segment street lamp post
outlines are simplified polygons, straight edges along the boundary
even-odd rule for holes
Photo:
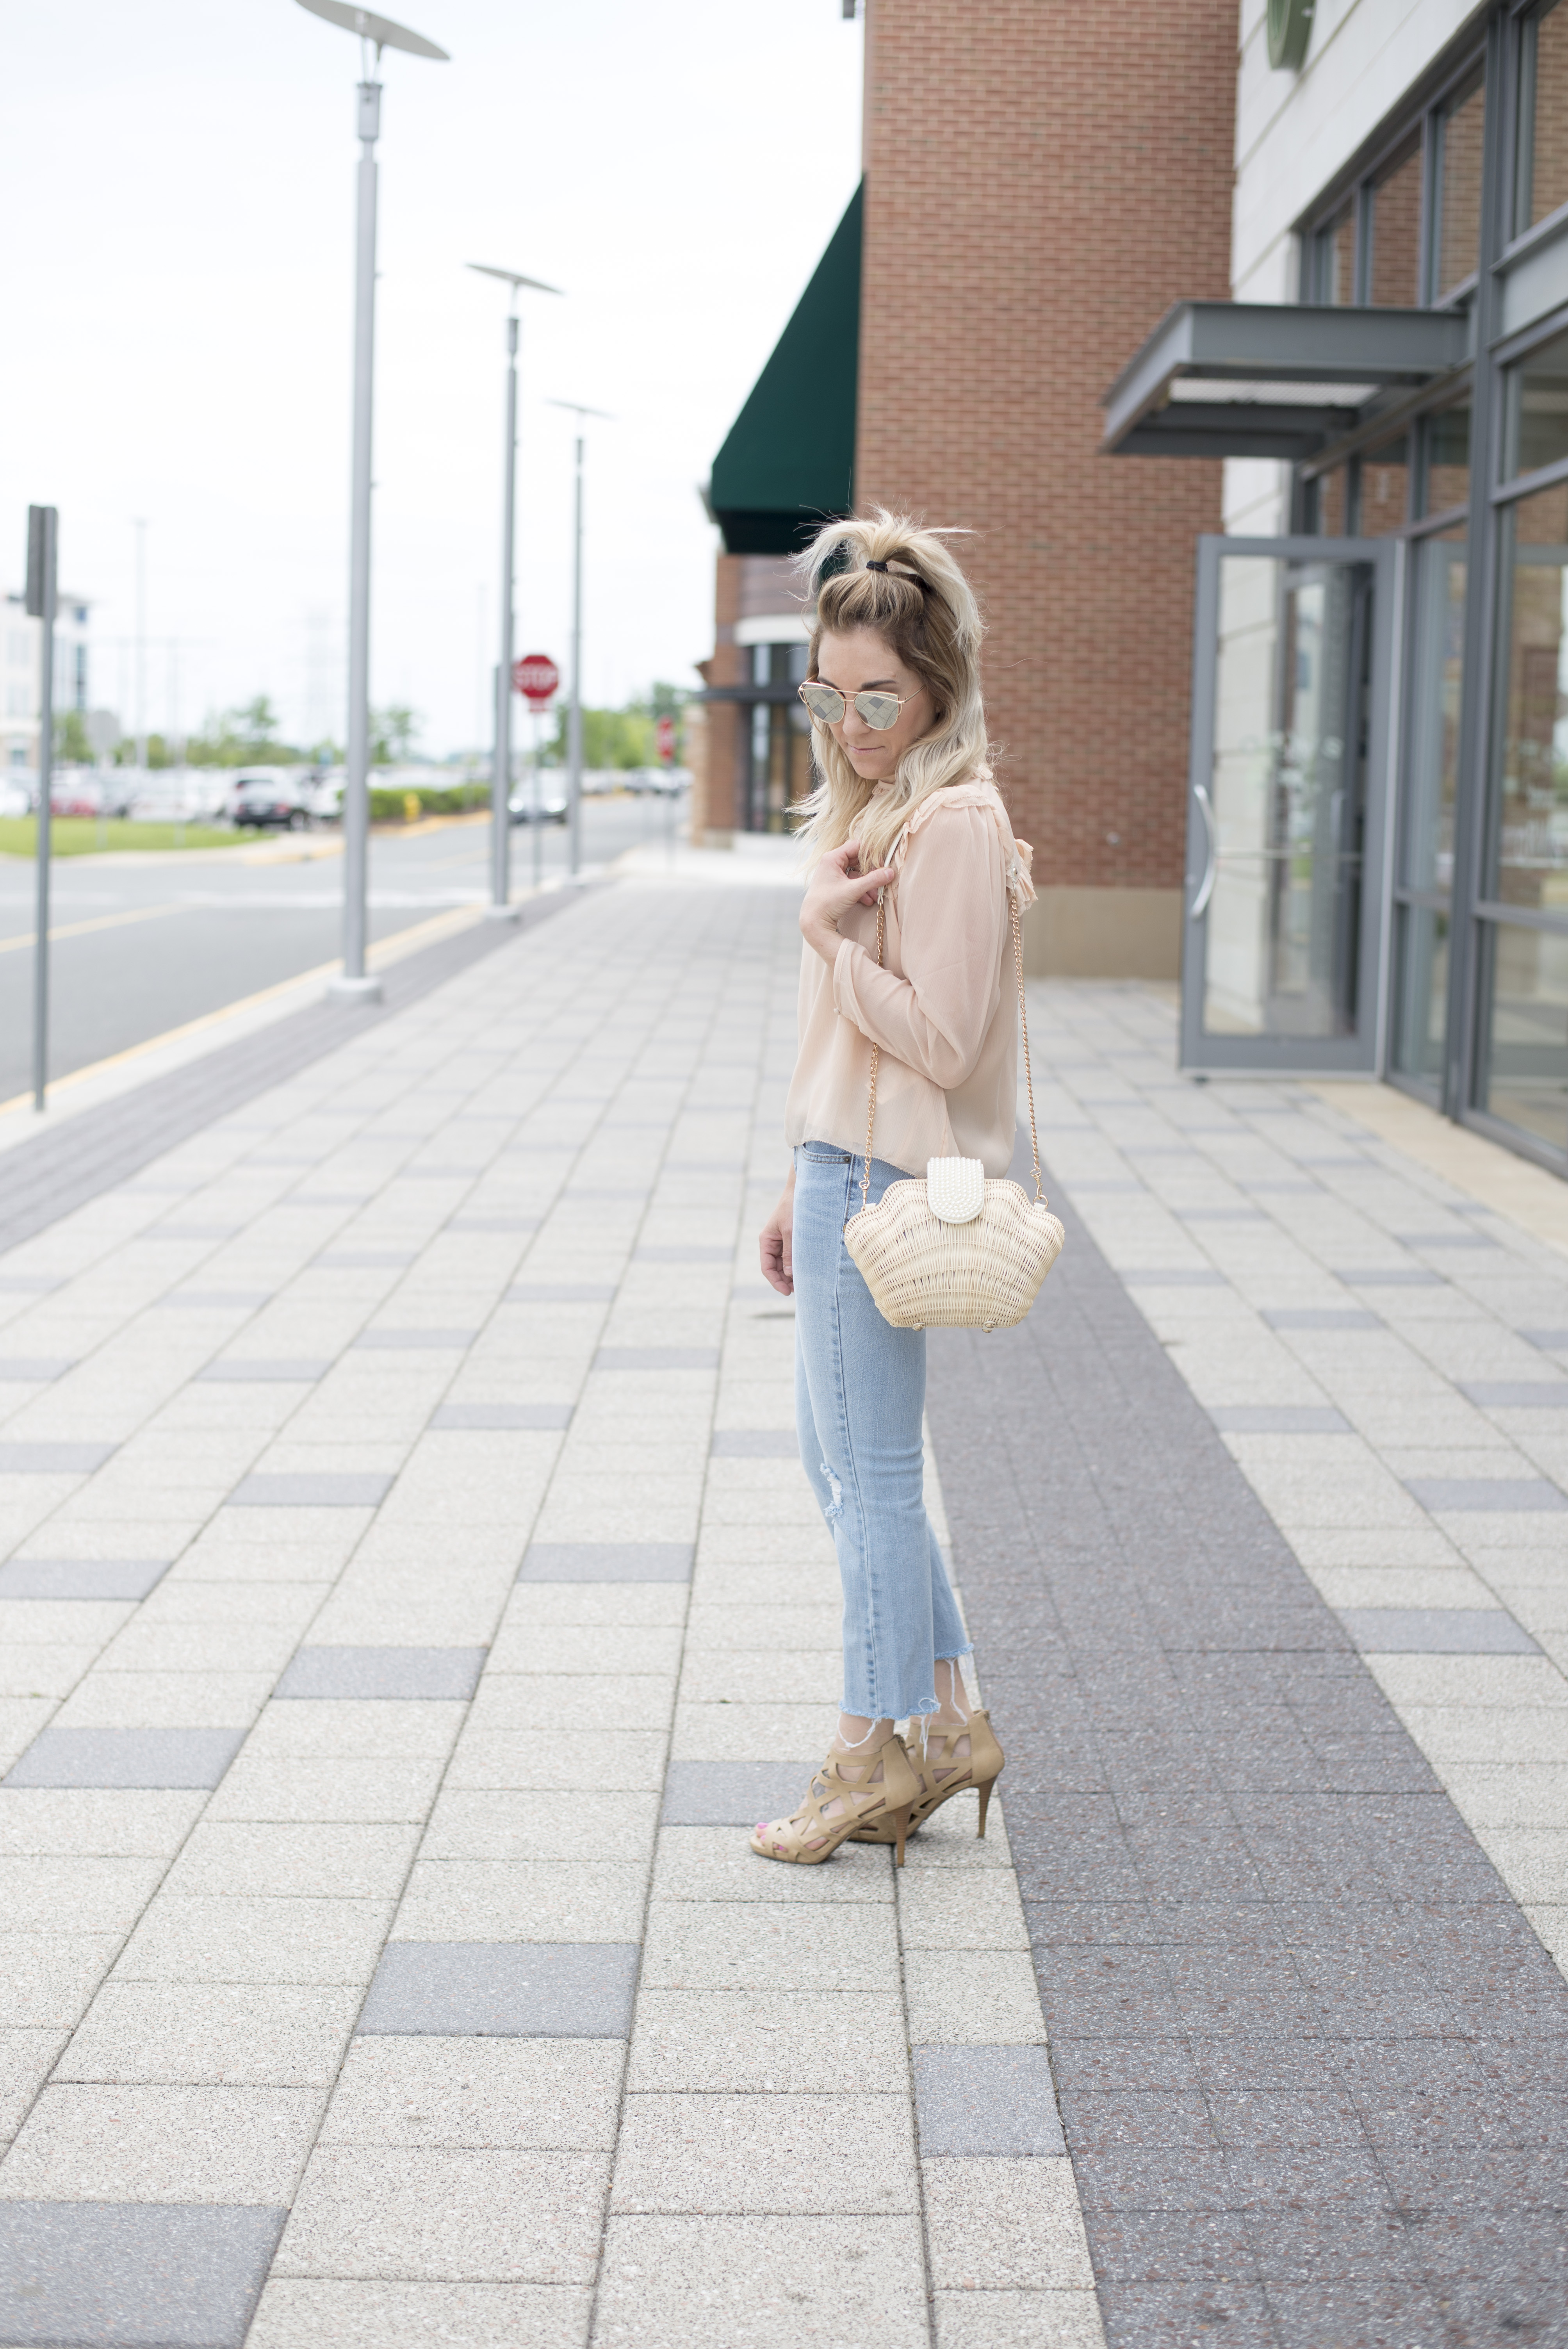
[[[516,918],[510,902],[510,822],[512,676],[515,634],[515,490],[516,475],[519,322],[516,301],[523,287],[559,295],[562,290],[508,269],[469,263],[469,269],[504,281],[511,292],[507,325],[508,365],[504,468],[500,658],[497,673],[491,799],[491,902],[486,910],[489,917],[506,920]]]
[[[345,843],[342,973],[329,983],[329,993],[354,1000],[373,1000],[380,996],[380,981],[366,975],[369,719],[369,612],[371,491],[377,176],[375,149],[379,130],[381,83],[373,77],[387,47],[444,62],[449,54],[421,36],[368,10],[336,0],[298,0],[310,12],[357,35],[362,42],[362,78],[357,90],[357,133],[362,146],[357,181],[347,734],[343,818]]]
[[[584,440],[580,421],[588,417],[609,420],[606,414],[577,402],[552,399],[549,404],[576,414],[580,427],[575,441],[574,508],[574,552],[573,594],[572,662],[568,723],[570,870],[575,877],[581,865],[582,734],[582,635]]]
[[[57,509],[29,506],[26,612],[40,620],[39,726],[38,731],[34,1020],[34,1111],[45,1110],[47,1077],[51,820],[55,639],[57,577]]]

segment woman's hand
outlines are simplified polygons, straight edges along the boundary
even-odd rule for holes
[[[792,1217],[795,1174],[793,1167],[777,1206],[759,1235],[760,1269],[773,1289],[785,1296],[793,1295],[792,1261]]]
[[[860,843],[851,842],[825,854],[816,867],[803,901],[799,919],[800,929],[809,945],[830,965],[834,962],[841,941],[837,925],[841,916],[857,901],[867,905],[874,905],[878,889],[891,884],[895,875],[891,866],[862,874],[855,869]]]

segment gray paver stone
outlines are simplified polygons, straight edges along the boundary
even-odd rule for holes
[[[42,1730],[3,1781],[10,1787],[179,1788],[216,1786],[243,1741],[243,1731],[217,1728],[136,1728],[74,1729],[49,1726]]]
[[[913,2060],[921,2156],[1065,2156],[1066,2150],[1047,2054],[1043,2046],[936,2045],[914,2048]]]
[[[100,2349],[240,2349],[286,2214],[283,2209],[257,2207],[0,2201],[0,2337],[8,2344],[91,2345]]]
[[[629,2033],[640,1951],[636,1943],[397,1942],[385,1950],[357,2027],[361,2034],[405,2033],[424,2035],[624,2037]]]
[[[299,1649],[276,1685],[274,1698],[292,1700],[466,1700],[473,1695],[488,1651],[483,1647],[463,1648],[344,1646],[326,1645]]]

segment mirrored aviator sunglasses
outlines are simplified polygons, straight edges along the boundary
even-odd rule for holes
[[[889,730],[896,725],[904,701],[886,691],[866,691],[853,696],[853,708],[865,724],[874,730]],[[799,687],[799,697],[814,719],[826,727],[841,723],[846,714],[846,698],[836,688],[810,681]]]

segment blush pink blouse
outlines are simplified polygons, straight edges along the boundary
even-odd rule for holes
[[[882,968],[876,964],[876,909],[855,903],[840,920],[841,942],[831,968],[804,942],[799,999],[799,1053],[786,1106],[786,1138],[790,1145],[817,1139],[858,1154],[865,1146],[872,1045],[881,1045],[873,1155],[918,1176],[933,1155],[979,1158],[988,1177],[1006,1174],[1015,1142],[1018,1023],[1008,895],[1032,903],[1029,843],[1016,841],[1002,798],[988,776],[942,789],[919,807],[889,858],[896,877],[885,891],[886,929]]]

